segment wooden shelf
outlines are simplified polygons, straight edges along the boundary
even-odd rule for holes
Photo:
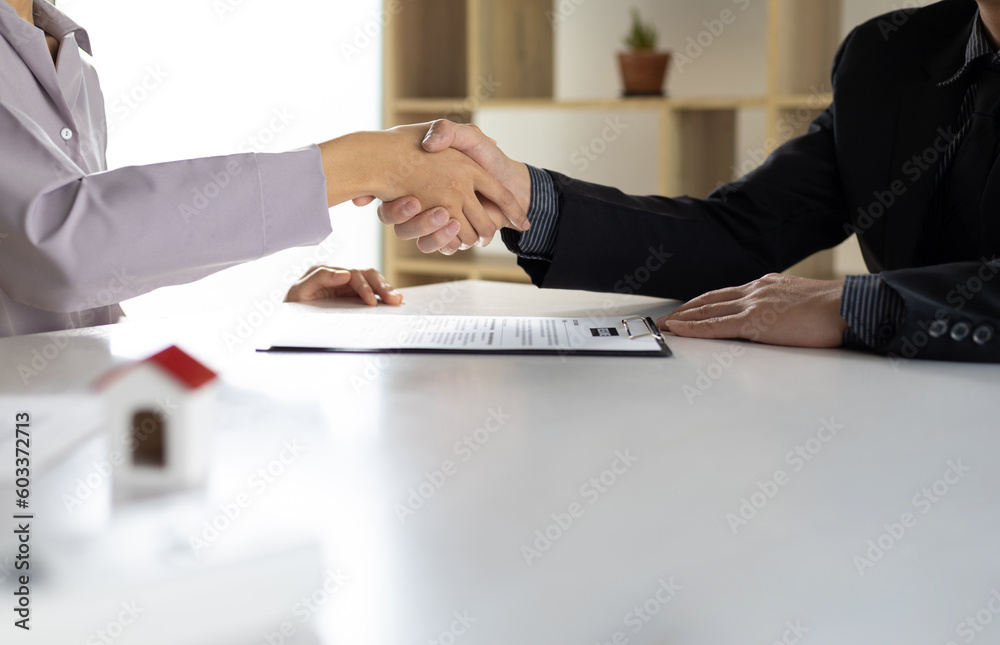
[[[707,110],[758,108],[767,107],[768,101],[767,96],[745,97],[619,98],[575,100],[539,99],[492,99],[473,102],[475,109],[543,109],[566,110],[591,109],[652,109]],[[470,108],[469,98],[456,97],[435,99],[421,98],[396,98],[395,103],[396,111],[410,113],[440,113],[455,112]],[[817,100],[810,97],[782,97],[780,105],[795,106]]]
[[[483,254],[477,255],[475,251],[467,251],[451,256],[403,257],[396,260],[396,269],[403,276],[418,276],[437,277],[449,279],[464,279],[493,280],[524,283],[530,282],[523,270],[517,265],[514,257],[492,256]],[[411,286],[405,277],[400,286]],[[498,239],[495,243],[501,243]]]
[[[769,0],[771,67],[771,92],[775,94],[807,94],[831,90],[829,83],[830,67],[840,40],[842,0]]]
[[[477,90],[467,93],[482,98],[513,99],[536,98],[551,98],[554,94],[554,44],[555,36],[548,15],[553,9],[553,0],[468,0],[467,36],[471,60],[467,72],[467,85]]]
[[[456,97],[454,98],[400,98],[395,100],[395,109],[402,112],[426,112],[431,113],[452,111],[458,107],[464,107],[468,99],[464,97]]]
[[[778,108],[785,109],[790,109],[802,107],[807,107],[813,109],[822,108],[824,109],[833,102],[833,94],[825,92],[823,93],[791,95],[784,95],[775,97],[774,103]]]
[[[529,110],[598,111],[649,110],[659,112],[660,135],[649,140],[659,148],[659,190],[661,194],[703,197],[718,185],[731,180],[737,161],[737,126],[741,110],[763,110],[765,120],[762,140],[767,149],[805,131],[813,117],[830,104],[829,67],[840,38],[842,0],[768,0],[766,87],[761,95],[629,98],[613,97],[565,101],[554,98],[554,29],[546,14],[555,6],[554,0],[424,0],[393,5],[398,12],[385,28],[385,127],[444,118],[473,123],[481,110]],[[528,281],[514,258],[470,251],[450,257],[420,254],[412,243],[400,242],[388,228],[384,236],[384,270],[390,281],[401,286],[461,278]],[[794,272],[815,277],[831,277],[833,268],[832,252],[816,255],[794,268]]]
[[[669,100],[669,107],[676,110],[687,111],[703,110],[707,111],[720,110],[734,110],[752,108],[762,108],[767,106],[767,97],[762,95],[757,97],[694,97],[674,98]]]
[[[432,274],[450,274],[458,272],[476,271],[492,275],[509,275],[516,271],[522,271],[514,262],[502,262],[492,257],[474,256],[462,259],[451,259],[444,256],[440,258],[399,258],[400,269],[424,272]],[[459,256],[451,256],[455,258]]]
[[[468,58],[465,23],[467,14],[467,0],[422,0],[408,3],[396,18],[387,23],[386,38],[386,94],[424,97],[428,98],[467,95],[468,91],[466,72]],[[398,12],[387,6],[386,11],[391,15]]]

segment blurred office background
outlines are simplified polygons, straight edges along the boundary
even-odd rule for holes
[[[58,0],[57,5],[89,30],[106,97],[110,134],[109,161],[113,167],[250,150],[277,152],[382,125],[382,0],[300,0],[292,4],[275,0],[175,0],[141,4],[124,0]],[[766,84],[766,0],[555,0],[554,8],[563,15],[555,24],[555,99],[614,99],[621,90],[614,56],[629,25],[628,8],[636,6],[659,27],[661,48],[683,51],[689,41],[724,10],[733,10],[738,19],[696,58],[682,67],[676,60],[669,71],[668,90],[672,97],[760,95]],[[632,193],[657,193],[657,148],[650,145],[650,132],[659,127],[655,112],[630,112],[628,127],[610,151],[586,166],[573,162],[572,153],[599,133],[611,111],[564,114],[551,110],[494,111],[482,106],[476,120],[515,158],[590,180],[616,185]],[[127,312],[135,318],[217,308],[244,309],[274,290],[287,288],[290,274],[314,258],[342,266],[381,267],[381,231],[373,207],[358,209],[348,204],[331,210],[334,234],[322,249],[297,249],[226,271],[195,284],[164,289],[125,304]],[[860,21],[895,8],[929,3],[925,0],[842,0],[840,31],[845,34]],[[763,109],[745,109],[738,113],[735,157],[739,165],[763,146]],[[840,272],[864,269],[849,252],[837,258]],[[399,0],[403,6],[423,0]]]

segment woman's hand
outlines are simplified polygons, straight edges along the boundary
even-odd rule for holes
[[[317,266],[307,271],[300,280],[290,287],[285,302],[306,302],[344,298],[358,298],[368,306],[376,306],[379,298],[387,305],[397,306],[403,303],[403,295],[394,289],[376,269],[358,270],[350,270],[337,267]]]

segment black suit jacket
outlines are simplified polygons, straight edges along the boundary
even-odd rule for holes
[[[562,201],[553,261],[519,260],[537,286],[623,292],[686,299],[711,290],[749,282],[767,273],[782,271],[819,250],[831,248],[856,232],[869,270],[880,273],[905,302],[905,324],[878,349],[901,356],[974,361],[1000,361],[1000,263],[997,259],[1000,222],[1000,170],[992,174],[984,197],[987,224],[981,257],[957,264],[917,267],[918,243],[937,180],[935,174],[940,154],[957,129],[958,112],[968,83],[938,86],[961,68],[977,5],[973,0],[946,0],[922,9],[901,11],[863,24],[851,33],[838,51],[833,68],[834,103],[812,123],[807,134],[778,148],[760,168],[739,181],[719,188],[706,199],[628,196],[617,190],[552,174]],[[935,319],[947,319],[949,328],[964,321],[974,329],[988,324],[996,333],[992,340],[980,346],[968,338],[955,342],[948,333],[935,337],[926,331]],[[672,253],[662,264],[654,258]]]

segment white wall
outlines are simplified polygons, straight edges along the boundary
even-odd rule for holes
[[[556,0],[555,4],[562,19],[556,23],[556,93],[559,98],[570,99],[617,96],[621,89],[615,53],[624,50],[622,39],[631,26],[630,7],[637,7],[645,18],[654,22],[660,33],[659,48],[681,53],[691,46],[689,40],[707,28],[702,21],[713,23],[725,9],[734,13],[734,19],[706,48],[694,43],[692,63],[685,64],[675,59],[669,71],[668,91],[673,96],[738,95],[761,94],[765,85],[766,49],[764,39],[767,22],[766,0],[631,0],[625,3],[618,0]]]
[[[895,10],[932,4],[938,0],[843,0],[842,31],[845,36],[855,26],[870,18]]]
[[[380,127],[381,45],[378,36],[355,56],[347,56],[340,45],[354,41],[358,28],[376,31],[373,19],[381,0],[326,1],[322,0],[172,0],[168,2],[139,2],[123,0],[60,0],[56,5],[89,30],[107,102],[110,133],[109,162],[113,167],[236,152],[252,148],[266,153],[288,150],[353,131]],[[263,260],[227,270],[193,285],[167,288],[124,304],[131,317],[164,315],[215,308],[244,308],[275,288],[287,287],[289,273],[315,254],[313,249],[287,251]],[[327,262],[366,268],[379,263],[379,229],[373,208],[358,209],[348,205],[331,210],[335,230],[331,242],[338,250]]]
[[[689,62],[676,57],[671,67],[668,88],[671,96],[736,96],[762,94],[765,88],[767,0],[592,0],[553,0],[561,19],[556,22],[556,95],[563,99],[602,98],[618,95],[621,88],[614,54],[623,49],[621,42],[630,25],[629,9],[636,6],[647,19],[655,23],[660,33],[660,47],[685,55]],[[932,0],[843,0],[842,31],[844,35],[858,23],[897,8],[930,4]],[[724,11],[732,12],[731,24],[723,25],[718,20]]]
[[[759,0],[636,0],[626,3],[616,0],[554,0],[555,14],[556,98],[567,100],[619,97],[621,89],[616,53],[624,49],[621,42],[630,25],[629,9],[633,6],[656,24],[660,33],[660,48],[683,51],[690,46],[688,40],[713,23],[725,9],[733,12],[735,18],[708,47],[693,46],[691,63],[675,58],[668,72],[667,90],[672,97],[762,95],[765,87],[766,48],[764,38],[767,21],[766,2]],[[646,194],[658,191],[657,111],[633,109],[576,113],[560,113],[542,110],[506,111],[482,110],[476,122],[498,140],[511,156],[586,180],[613,185],[632,193]],[[741,116],[741,133],[750,133],[736,145],[740,151],[762,144],[763,114],[755,110]],[[596,138],[601,135],[609,119],[629,128],[592,159],[585,154]]]

